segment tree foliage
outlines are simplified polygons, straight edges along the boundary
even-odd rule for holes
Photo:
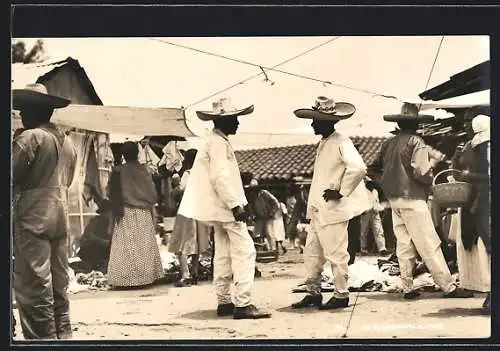
[[[11,43],[12,63],[36,63],[44,61],[44,52],[45,54],[44,43],[42,39],[38,39],[31,49],[28,52],[25,42],[21,41],[15,41]]]

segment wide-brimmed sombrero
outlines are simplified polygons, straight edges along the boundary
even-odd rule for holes
[[[414,104],[408,103],[404,103],[399,114],[395,114],[385,115],[383,117],[384,120],[390,122],[395,122],[407,120],[413,120],[421,122],[430,122],[434,120],[434,116],[430,115],[419,114],[419,108]]]
[[[225,117],[236,117],[242,115],[246,115],[252,113],[254,110],[254,106],[252,105],[242,109],[236,109],[232,104],[230,98],[225,97],[213,102],[212,105],[213,111],[196,111],[197,117],[204,121],[207,121]]]
[[[310,109],[299,109],[294,111],[294,114],[299,118],[313,119],[324,120],[331,120],[335,121],[342,120],[349,118],[355,113],[356,109],[354,105],[346,102],[336,102],[332,99],[324,96],[320,96],[316,98],[315,105]]]
[[[36,83],[34,84],[29,84],[23,89],[15,89],[12,91],[13,97],[13,109],[20,110],[26,106],[41,106],[48,107],[56,109],[65,107],[70,104],[70,100],[54,95],[48,94],[47,89],[44,84]]]

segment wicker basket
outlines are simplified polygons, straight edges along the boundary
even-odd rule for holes
[[[439,206],[448,208],[452,208],[461,207],[468,203],[470,200],[472,192],[472,186],[470,183],[462,182],[455,181],[455,182],[436,184],[436,179],[442,174],[450,172],[459,172],[454,169],[447,169],[440,172],[435,176],[433,180],[432,191],[434,199]]]

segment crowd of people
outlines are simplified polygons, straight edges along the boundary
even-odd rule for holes
[[[417,299],[420,294],[413,286],[413,274],[417,257],[421,258],[446,298],[469,298],[474,296],[471,290],[489,292],[490,236],[490,154],[489,117],[470,111],[466,124],[469,140],[451,161],[457,170],[452,180],[473,183],[472,199],[453,214],[451,229],[457,243],[460,285],[453,279],[444,256],[428,202],[437,162],[417,132],[420,123],[432,120],[433,116],[421,115],[416,105],[404,104],[399,114],[383,116],[385,121],[398,124],[398,133],[384,142],[375,163],[367,166],[350,138],[336,131],[337,123],[352,117],[357,110],[353,104],[322,96],[316,98],[312,108],[294,110],[295,117],[311,120],[312,131],[322,139],[318,145],[311,184],[307,192],[302,188],[281,195],[259,187],[255,180],[249,185],[256,190],[254,196],[248,196],[229,137],[237,132],[240,117],[253,113],[253,105],[238,110],[227,97],[214,101],[212,111],[196,111],[199,120],[212,122],[214,128],[204,139],[198,149],[185,152],[172,183],[178,210],[167,250],[176,255],[181,265],[180,287],[197,284],[198,255],[213,244],[213,283],[215,287],[217,316],[231,316],[235,319],[271,318],[271,313],[255,306],[252,296],[256,266],[256,248],[247,224],[251,216],[255,219],[254,230],[265,236],[270,249],[286,255],[286,236],[294,243],[301,238],[300,222],[305,219],[309,228],[302,244],[306,273],[306,295],[293,308],[339,309],[349,306],[348,268],[359,251],[365,255],[368,251],[367,232],[372,230],[378,254],[388,254],[380,213],[390,208],[403,287],[403,299]],[[70,139],[49,121],[54,109],[67,107],[70,101],[49,94],[42,84],[33,84],[13,92],[13,107],[20,110],[24,128],[13,139],[14,239],[14,288],[23,334],[26,339],[66,339],[72,337],[67,290],[68,282],[67,221],[68,189],[73,179],[76,165],[76,150]],[[118,163],[111,173],[107,194],[103,195],[93,188],[99,214],[82,235],[81,258],[94,262],[93,269],[105,267],[109,284],[114,288],[147,287],[165,276],[156,239],[157,194],[151,175],[155,171],[147,161],[146,143],[125,142],[122,147],[123,163]],[[330,264],[335,290],[329,300],[323,303],[321,277],[325,264]],[[482,306],[487,314],[490,309],[490,293]],[[377,182],[366,175],[369,168],[379,176]],[[359,240],[359,250],[353,240],[356,235]]]

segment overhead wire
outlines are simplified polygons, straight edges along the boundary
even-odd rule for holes
[[[425,87],[424,91],[426,91],[428,88],[433,71],[434,71],[435,65],[437,61],[445,36],[443,35],[440,40],[434,59]],[[423,103],[423,99],[421,97],[420,102],[418,109],[420,112],[421,107]]]
[[[186,109],[196,105],[233,88],[259,76],[265,73],[265,68],[259,65],[258,66],[261,70],[261,72],[244,79],[233,84],[226,88],[217,91],[184,107],[182,109]],[[296,55],[271,67],[273,68],[278,67],[307,54],[315,50],[336,40],[341,38],[341,36],[337,36]],[[179,46],[186,49],[193,49],[192,48],[154,38],[149,38],[149,39],[168,44],[175,46]],[[233,59],[220,55],[206,52],[202,51],[204,53],[217,56],[221,58],[232,60]],[[244,61],[240,60],[235,60],[241,63],[245,63]],[[198,51],[202,50],[196,49],[192,50]]]
[[[379,96],[400,101],[397,97],[376,92],[365,89],[361,89],[344,84],[336,83],[331,81],[308,76],[277,69],[276,68],[310,52],[335,40],[342,38],[339,36],[331,39],[291,58],[280,63],[272,67],[267,67],[247,61],[233,58],[199,49],[194,48],[187,46],[156,38],[148,38],[151,40],[193,51],[200,53],[225,59],[243,64],[254,66],[259,68],[261,72],[236,83],[228,87],[211,94],[208,96],[198,100],[184,107],[186,109],[209,99],[215,96],[227,91],[252,79],[266,73],[265,71],[272,71],[299,78],[339,87],[351,90],[369,94],[373,96]]]

